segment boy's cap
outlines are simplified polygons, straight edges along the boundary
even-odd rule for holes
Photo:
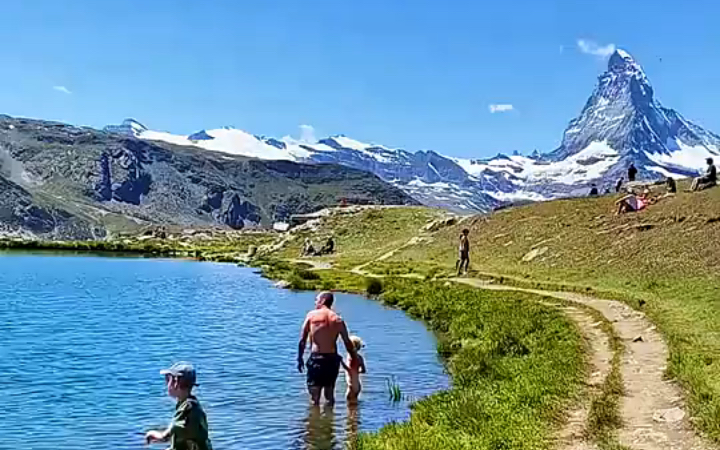
[[[192,386],[199,386],[196,382],[196,372],[194,367],[190,363],[182,362],[174,363],[170,368],[159,371],[161,375],[171,375],[187,382]]]

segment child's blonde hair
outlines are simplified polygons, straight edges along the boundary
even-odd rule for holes
[[[350,340],[353,344],[356,351],[359,350],[364,347],[364,343],[362,339],[358,336],[354,335],[350,337]]]

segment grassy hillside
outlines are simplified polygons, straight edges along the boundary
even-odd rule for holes
[[[567,290],[596,292],[601,295],[627,301],[631,306],[643,309],[667,338],[671,353],[667,372],[683,384],[696,423],[716,441],[720,441],[720,188],[698,193],[680,193],[677,197],[664,199],[646,211],[619,216],[614,215],[614,197],[572,199],[535,204],[499,212],[487,217],[473,217],[435,232],[422,231],[421,219],[407,224],[407,229],[416,229],[419,238],[383,259],[365,267],[368,271],[388,274],[411,273],[422,275],[452,274],[457,255],[457,239],[462,228],[471,229],[471,276],[495,279],[499,282]],[[365,252],[358,262],[365,262],[386,254],[389,240],[376,224],[365,216],[347,216],[315,233],[329,233],[332,228],[353,229],[353,236],[364,236],[364,244],[338,239],[338,264],[344,268],[353,264],[346,255]],[[397,235],[393,243],[403,242]]]

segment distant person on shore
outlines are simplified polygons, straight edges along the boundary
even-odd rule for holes
[[[599,194],[597,187],[595,184],[592,184],[591,187],[589,194],[589,196],[598,196]]]
[[[619,178],[615,185],[615,192],[618,193],[621,191],[623,183],[624,183],[624,178],[620,177],[622,178]]]
[[[713,158],[706,158],[707,167],[705,173],[703,176],[695,178],[692,183],[691,187],[691,191],[697,191],[709,188],[715,186],[717,183],[717,170],[714,164]]]
[[[459,258],[457,264],[457,276],[460,276],[463,272],[466,276],[468,271],[469,265],[469,257],[470,245],[468,236],[469,234],[469,229],[463,229],[459,241]]]
[[[633,165],[635,164],[631,162],[628,168],[628,180],[629,182],[633,182],[636,180],[636,176],[638,172],[637,168]]]
[[[330,405],[334,404],[335,399],[334,395],[335,385],[342,361],[341,357],[337,352],[336,339],[341,338],[349,355],[349,362],[358,357],[354,345],[350,339],[346,325],[342,318],[331,309],[335,298],[331,292],[322,292],[316,297],[315,308],[308,313],[302,327],[298,348],[297,365],[298,371],[302,373],[304,368],[307,367],[307,386],[313,405],[319,405],[321,394],[324,394],[326,401]],[[303,360],[308,337],[311,343],[311,353],[307,363]]]
[[[347,360],[342,363],[346,376],[346,382],[347,386],[346,399],[349,403],[353,403],[357,402],[362,386],[360,380],[360,374],[364,374],[367,372],[364,359],[359,352],[364,346],[364,344],[361,338],[357,336],[351,336],[350,339],[356,351],[356,357],[348,356]]]
[[[207,418],[197,398],[192,395],[192,390],[196,383],[196,373],[194,367],[188,363],[180,362],[160,372],[165,378],[168,395],[177,400],[174,417],[166,430],[152,430],[147,432],[145,438],[146,444],[170,442],[169,450],[213,450],[209,438]]]

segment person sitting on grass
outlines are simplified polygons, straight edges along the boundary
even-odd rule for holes
[[[714,164],[713,158],[706,158],[707,168],[705,174],[702,176],[694,179],[691,187],[691,191],[697,191],[709,188],[715,186],[717,183],[717,170]]]
[[[673,177],[668,176],[665,183],[666,185],[667,190],[666,195],[676,194],[677,192],[677,187],[676,182]]]
[[[334,245],[335,247],[334,241],[332,236],[330,236],[327,241],[325,245],[321,248],[320,252],[318,253],[319,255],[332,254],[334,253]]]
[[[160,372],[165,378],[168,396],[177,399],[175,414],[167,430],[152,430],[147,432],[145,438],[147,444],[163,442],[170,442],[169,450],[212,450],[212,446],[209,438],[207,418],[197,398],[192,395],[192,390],[196,383],[196,371],[190,363],[179,362],[167,369]]]
[[[616,215],[618,215],[629,212],[636,212],[644,209],[650,202],[650,191],[646,189],[639,197],[633,193],[632,193],[621,198],[616,201],[617,209]]]
[[[314,256],[315,254],[314,245],[313,247],[312,241],[308,238],[306,238],[304,242],[303,248],[301,256]]]
[[[361,338],[357,336],[351,336],[350,339],[355,349],[356,353],[355,357],[348,355],[347,360],[342,362],[342,365],[345,371],[347,388],[346,395],[346,400],[350,403],[356,403],[362,388],[359,375],[367,373],[364,359],[359,353],[360,349],[364,348],[364,344]]]

